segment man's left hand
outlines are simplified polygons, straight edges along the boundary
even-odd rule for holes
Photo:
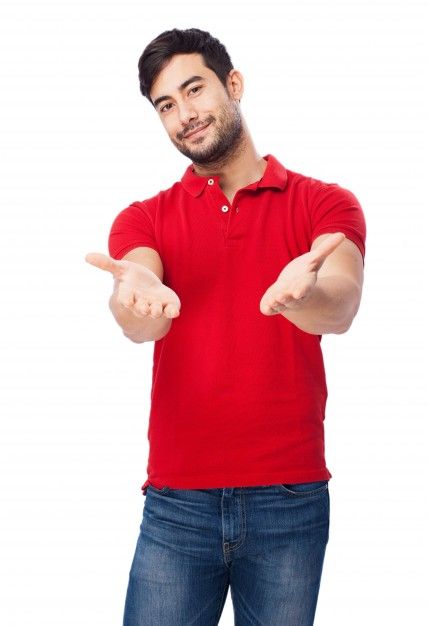
[[[274,315],[280,313],[286,309],[297,310],[308,299],[317,281],[317,274],[328,255],[332,253],[345,238],[345,233],[337,232],[332,234],[323,241],[314,249],[295,258],[284,267],[277,279],[266,291],[260,301],[260,311],[266,315]]]

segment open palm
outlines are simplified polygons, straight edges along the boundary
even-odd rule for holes
[[[140,264],[127,260],[116,260],[109,256],[101,253],[88,253],[85,258],[87,262],[103,270],[111,273],[115,280],[115,295],[118,302],[130,310],[137,317],[149,316],[156,319],[162,316],[169,318],[174,318],[180,315],[181,302],[177,294],[171,289],[162,283],[158,276],[148,268]]]
[[[328,255],[332,253],[345,238],[345,233],[337,232],[332,234],[323,241],[314,249],[297,257],[285,266],[274,283],[267,289],[260,301],[260,311],[266,315],[274,315],[286,309],[297,309],[308,297],[316,284],[318,272]]]

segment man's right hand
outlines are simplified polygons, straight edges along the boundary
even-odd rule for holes
[[[113,275],[115,282],[114,294],[117,301],[132,312],[136,317],[143,318],[148,315],[155,319],[162,317],[175,318],[180,314],[181,303],[176,293],[161,282],[157,275],[149,269],[141,264],[126,260],[116,260],[109,256],[101,253],[89,253],[84,257],[87,262],[105,271],[109,271]]]

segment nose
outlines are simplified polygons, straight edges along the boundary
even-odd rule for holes
[[[183,128],[184,132],[190,124],[198,117],[192,106],[184,103],[179,106],[179,118]]]

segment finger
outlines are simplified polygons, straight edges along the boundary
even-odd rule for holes
[[[281,295],[281,300],[278,296],[277,298],[268,295],[263,297],[260,303],[260,309],[263,314],[270,315],[279,312],[279,309],[283,310],[291,299],[290,296]]]
[[[163,308],[162,304],[158,301],[154,302],[150,304],[151,314],[150,312],[151,316],[152,317],[156,319],[162,316],[163,312]]]
[[[178,316],[179,312],[178,308],[172,304],[168,304],[163,307],[159,302],[160,307],[154,306],[154,303],[151,304],[146,300],[139,298],[133,307],[142,315],[140,316],[145,316],[151,313],[151,311],[155,311],[157,316],[157,312],[163,308],[163,312],[157,317],[159,317],[163,314],[167,318],[174,318]]]
[[[288,307],[284,304],[277,304],[279,305],[272,306],[269,308],[276,312],[281,312],[287,309]]]
[[[280,307],[285,305],[291,301],[293,300],[293,296],[290,294],[282,294],[282,295],[275,297],[272,301],[271,299],[270,305],[272,308],[276,307]]]
[[[164,308],[164,315],[168,318],[173,318],[178,317],[179,313],[179,311],[178,307],[172,304],[167,304]]]
[[[344,233],[339,232],[332,234],[320,243],[315,249],[310,251],[315,253],[314,256],[317,259],[324,261],[327,256],[336,249],[341,242],[346,238]]]
[[[118,271],[124,267],[124,263],[116,260],[109,256],[101,253],[89,253],[85,256],[85,260],[89,263],[103,270],[111,272],[112,274],[116,274]]]
[[[328,237],[324,240],[315,248],[310,252],[313,253],[311,264],[316,271],[318,271],[327,257],[339,246],[346,237],[344,233],[338,232]]]
[[[266,304],[262,303],[260,305],[260,309],[261,313],[268,316],[273,315],[277,313],[276,311],[272,310],[273,309]]]
[[[308,293],[312,286],[313,280],[310,278],[302,277],[298,285],[294,286],[291,290],[277,292],[270,301],[273,306],[277,306],[286,305],[293,302],[302,300]]]
[[[305,298],[307,293],[307,288],[303,287],[298,288],[300,289],[296,289],[292,292],[285,292],[278,293],[267,302],[269,308],[275,312],[280,312],[286,309],[291,309],[295,308],[300,305]]]
[[[288,297],[284,297],[281,301],[274,301],[274,302],[270,304],[270,308],[277,311],[281,311],[287,309],[287,308],[291,308],[300,302],[300,298],[295,298],[290,296],[286,296]]]
[[[134,309],[143,317],[147,316],[150,312],[150,306],[149,302],[145,299],[141,298],[138,298],[134,305]]]

